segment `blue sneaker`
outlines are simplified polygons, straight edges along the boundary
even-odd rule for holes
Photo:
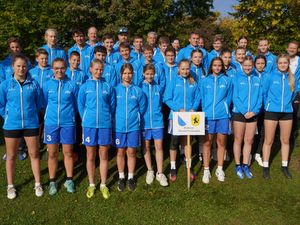
[[[67,190],[67,192],[72,193],[76,192],[75,191],[75,186],[73,180],[66,180],[64,184],[64,186]]]
[[[250,179],[254,178],[253,177],[253,176],[251,172],[249,167],[247,166],[243,166],[243,171],[246,177]]]
[[[19,153],[19,160],[23,161],[24,160],[25,160],[27,156],[27,152],[23,150],[20,150]]]
[[[53,181],[49,183],[48,191],[49,195],[53,196],[53,195],[57,194],[57,186],[56,182],[53,182]]]
[[[240,166],[236,166],[235,171],[237,175],[240,179],[243,179],[244,177],[242,166],[238,165]]]

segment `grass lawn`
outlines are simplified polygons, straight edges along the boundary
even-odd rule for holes
[[[226,170],[226,179],[224,183],[218,182],[214,174],[216,166],[213,167],[211,183],[205,186],[201,181],[203,169],[195,157],[195,170],[200,177],[192,185],[191,190],[187,192],[185,169],[181,165],[176,183],[171,183],[169,187],[163,188],[156,182],[149,187],[145,182],[145,168],[141,158],[137,167],[138,186],[136,191],[132,193],[127,190],[123,194],[117,191],[117,175],[115,160],[111,160],[109,184],[111,192],[111,199],[103,200],[98,184],[95,196],[90,200],[86,198],[87,179],[84,164],[77,165],[75,169],[75,178],[77,190],[75,194],[67,194],[63,186],[64,173],[61,163],[59,168],[60,188],[58,195],[53,197],[49,196],[46,188],[48,177],[46,161],[42,159],[42,182],[45,188],[45,195],[40,198],[35,197],[33,190],[33,180],[28,159],[24,161],[17,161],[16,185],[18,192],[18,197],[14,200],[7,200],[6,194],[5,161],[0,160],[0,182],[1,186],[0,197],[0,224],[128,224],[210,224],[295,224],[300,224],[300,147],[296,148],[291,156],[290,169],[293,176],[292,180],[285,179],[280,170],[281,165],[280,154],[278,148],[271,166],[271,180],[265,181],[262,177],[262,169],[254,162],[252,168],[254,179],[239,180],[234,173],[234,163],[230,162]],[[1,145],[0,150],[1,158],[4,151],[4,145]],[[169,168],[169,160],[165,159],[165,168]],[[300,146],[300,139],[296,145]]]

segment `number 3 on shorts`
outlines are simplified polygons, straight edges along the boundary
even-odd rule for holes
[[[51,135],[47,135],[46,138],[47,136],[47,141],[50,142],[52,140]]]

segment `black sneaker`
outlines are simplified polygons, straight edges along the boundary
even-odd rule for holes
[[[118,187],[117,187],[120,192],[124,192],[125,190],[125,178],[121,178],[123,179],[119,179],[118,183]]]
[[[263,178],[267,180],[271,178],[270,177],[269,167],[263,167]]]
[[[284,167],[282,166],[281,170],[284,175],[287,179],[292,179],[292,175],[290,173],[288,169],[288,167]]]
[[[133,190],[134,192],[136,188],[136,184],[134,180],[135,179],[128,179],[128,186],[129,190],[133,192]]]

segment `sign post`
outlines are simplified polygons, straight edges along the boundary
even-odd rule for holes
[[[187,136],[186,161],[187,159],[187,184],[188,190],[190,189],[191,159],[192,148],[191,143],[191,135],[205,135],[205,116],[204,112],[173,112],[173,135],[178,136]]]

